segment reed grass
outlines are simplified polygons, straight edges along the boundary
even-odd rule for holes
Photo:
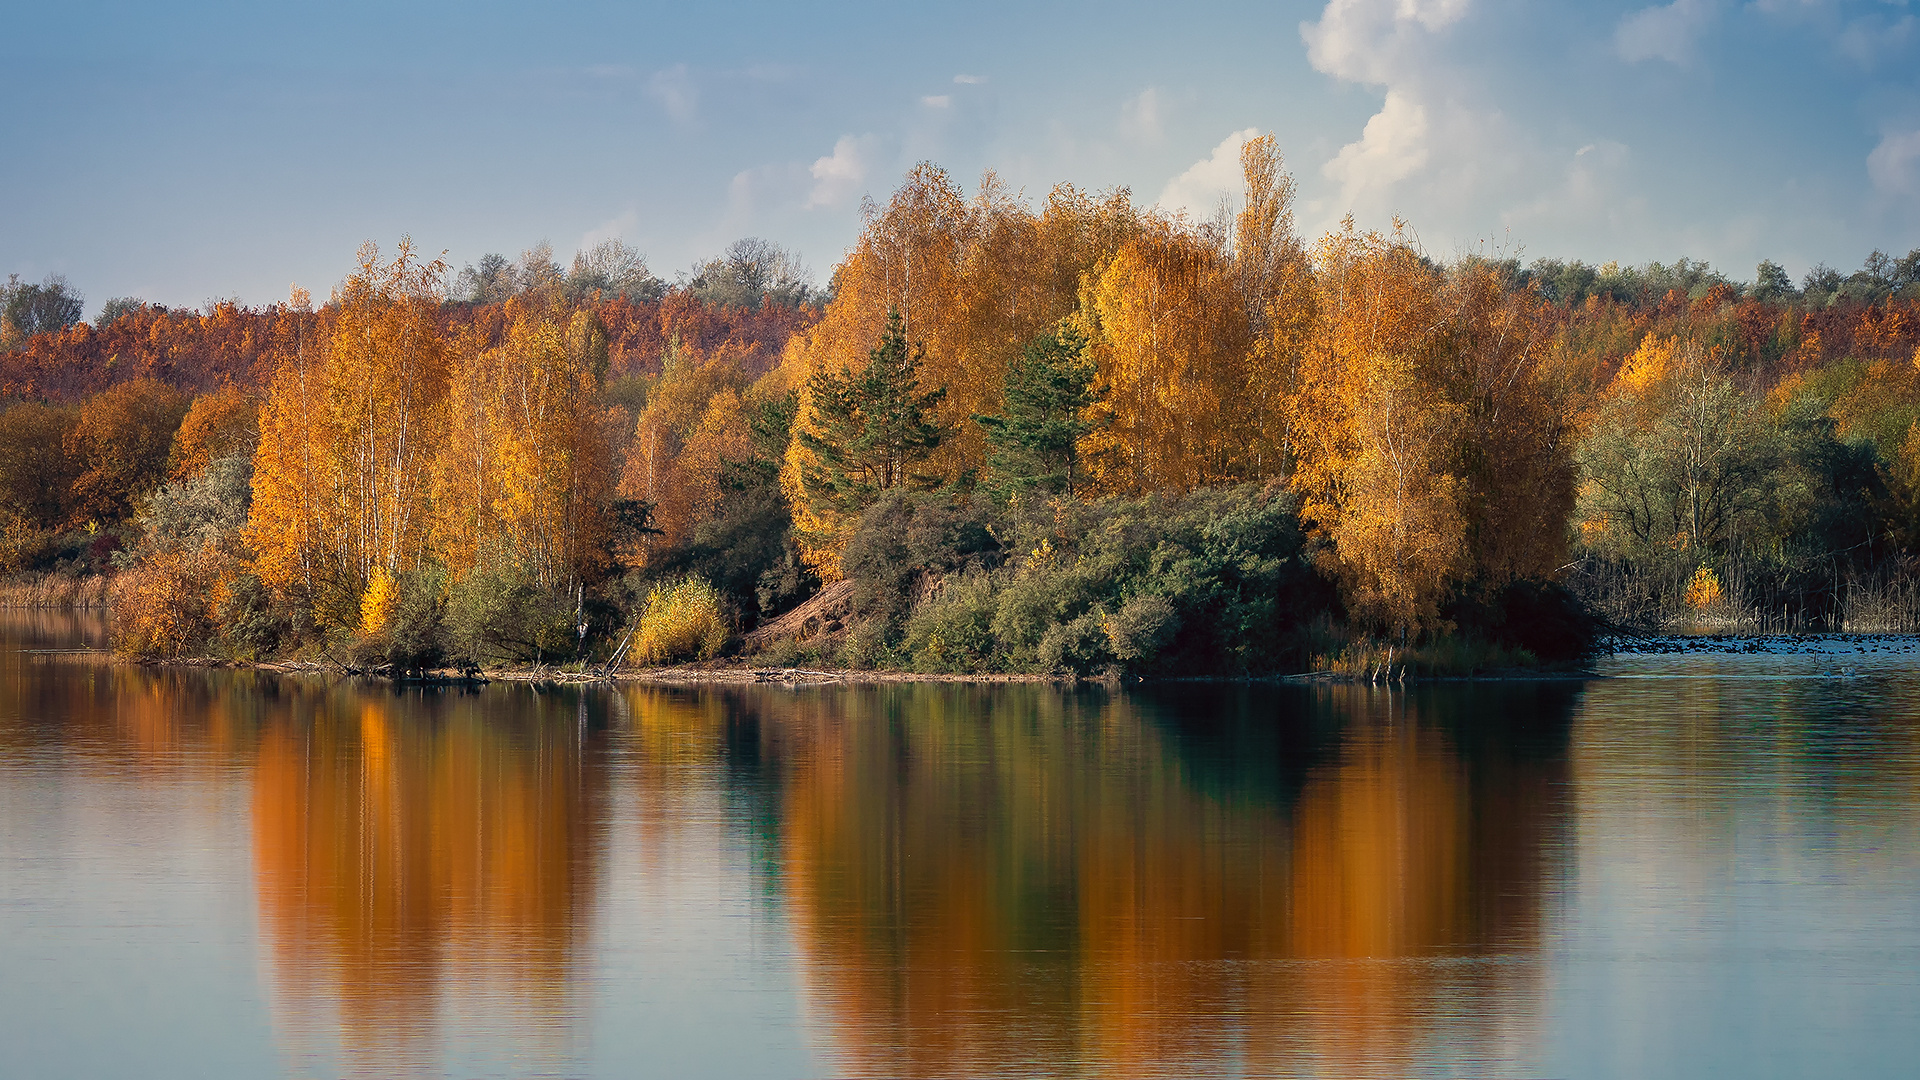
[[[1318,672],[1364,682],[1396,682],[1411,678],[1459,678],[1499,671],[1538,669],[1541,663],[1531,652],[1473,638],[1446,636],[1412,646],[1368,640],[1352,641],[1336,651],[1315,655],[1313,667]]]
[[[76,575],[56,572],[36,575],[19,575],[0,582],[0,608],[39,609],[104,610],[109,608],[112,578],[107,575]]]

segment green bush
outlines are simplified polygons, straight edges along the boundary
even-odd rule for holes
[[[982,672],[997,667],[992,626],[998,605],[991,580],[982,572],[969,577],[948,579],[939,593],[915,608],[905,625],[901,651],[909,657],[912,670],[924,672]]]
[[[445,606],[440,616],[447,656],[470,663],[546,660],[572,657],[578,649],[574,599],[542,588],[532,577],[504,559],[476,568],[447,589]]]
[[[942,494],[896,490],[884,494],[863,516],[842,557],[842,569],[855,586],[852,605],[857,616],[885,621],[890,631],[911,613],[929,581],[946,575],[988,569],[998,564],[1001,546],[994,533],[1001,517],[996,507],[982,499],[963,502]]]
[[[1022,553],[1001,574],[1001,597],[993,627],[997,646],[1011,666],[1089,673],[1114,666],[1135,673],[1237,673],[1278,670],[1298,663],[1298,628],[1315,615],[1338,606],[1331,587],[1314,571],[1311,549],[1290,495],[1276,488],[1245,487],[1200,490],[1184,497],[1055,504],[1052,515],[1029,517],[1016,529],[1014,547]]]
[[[1314,553],[1290,495],[1275,486],[1200,490],[1184,497],[1037,502],[1006,506],[927,495],[892,494],[866,512],[842,562],[855,584],[854,608],[864,621],[843,648],[849,664],[873,665],[894,657],[921,671],[1058,671],[1088,674],[1115,669],[1142,674],[1264,672],[1296,668],[1308,656],[1300,628],[1316,617],[1338,609],[1333,588],[1313,568]]]
[[[221,642],[236,659],[253,660],[275,654],[293,633],[295,620],[278,606],[260,578],[252,572],[243,572],[235,578],[220,601],[215,614],[215,622],[219,625]]]
[[[396,578],[397,598],[383,628],[354,642],[353,654],[363,663],[387,665],[400,670],[423,670],[441,666],[447,660],[449,639],[446,624],[448,601],[447,574],[443,566],[433,563],[402,573]]]

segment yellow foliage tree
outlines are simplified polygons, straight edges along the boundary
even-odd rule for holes
[[[67,432],[68,454],[81,468],[70,494],[76,519],[118,520],[132,513],[135,499],[161,484],[167,474],[168,457],[177,431],[188,408],[186,396],[157,380],[146,376],[113,386],[82,403],[75,425]]]
[[[256,461],[253,508],[246,535],[263,581],[278,591],[301,590],[314,600],[322,623],[344,628],[358,623],[358,599],[376,566],[395,574],[411,568],[428,550],[430,468],[444,439],[449,353],[435,316],[445,263],[421,261],[405,238],[392,260],[383,263],[374,244],[363,245],[356,270],[344,283],[324,319],[319,340],[297,347],[275,370],[261,413],[261,444]]]
[[[1126,243],[1089,284],[1079,318],[1091,331],[1092,352],[1108,387],[1113,423],[1092,440],[1098,486],[1109,491],[1183,491],[1247,477],[1252,465],[1247,452],[1260,428],[1246,407],[1250,329],[1233,265],[1215,241],[1177,222],[1154,220]]]
[[[1447,273],[1429,264],[1402,236],[1357,232],[1350,221],[1316,246],[1311,328],[1304,339],[1299,380],[1285,411],[1303,512],[1333,539],[1352,611],[1365,622],[1406,633],[1439,626],[1441,604],[1463,582],[1496,587],[1516,577],[1549,577],[1563,554],[1574,491],[1571,448],[1561,406],[1539,368],[1542,332],[1538,297],[1506,294],[1491,269],[1469,264]]]
[[[663,532],[659,542],[670,545],[685,540],[704,515],[711,512],[718,499],[718,446],[742,447],[746,437],[746,423],[739,396],[749,386],[743,369],[724,354],[706,358],[674,341],[663,369],[635,426],[619,488],[622,497],[646,500],[654,505],[654,523]],[[714,404],[724,399],[720,415],[707,422]],[[689,457],[688,451],[697,441],[702,447]]]
[[[610,493],[609,452],[596,395],[601,373],[585,311],[564,322],[560,313],[536,301],[536,307],[520,307],[499,345],[487,348],[472,338],[460,343],[449,386],[447,435],[434,465],[435,550],[457,579],[490,558],[505,559],[542,588],[553,589],[601,570],[607,530],[603,509]]]

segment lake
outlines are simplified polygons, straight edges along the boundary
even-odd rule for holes
[[[1798,655],[1669,655],[1609,658],[1600,679],[1386,688],[1193,685],[1122,690],[951,685],[417,689],[230,670],[138,668],[64,651],[102,638],[96,619],[11,612],[0,630],[0,1076],[17,1077],[904,1077],[908,1076],[1759,1077],[1905,1075],[1920,1055],[1920,655],[1907,646]]]

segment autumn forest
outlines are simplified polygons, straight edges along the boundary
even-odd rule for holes
[[[1062,184],[1035,204],[988,174],[971,194],[932,164],[911,171],[822,285],[778,244],[749,239],[667,281],[618,241],[558,263],[546,246],[456,269],[405,239],[386,251],[369,243],[328,298],[183,310],[114,298],[90,324],[66,281],[7,282],[0,302],[0,565],[14,603],[105,603],[118,647],[139,657],[303,657],[391,671],[539,664],[588,668],[750,656],[756,664],[1097,675],[1449,672],[1579,662],[1606,631],[1864,631],[1920,629],[1912,566],[1920,554],[1920,254],[1873,254],[1852,274],[1817,266],[1798,283],[1769,261],[1743,282],[1689,259],[1636,266],[1423,251],[1409,226],[1298,235],[1291,178],[1271,137],[1247,143],[1237,204],[1202,222]]]

